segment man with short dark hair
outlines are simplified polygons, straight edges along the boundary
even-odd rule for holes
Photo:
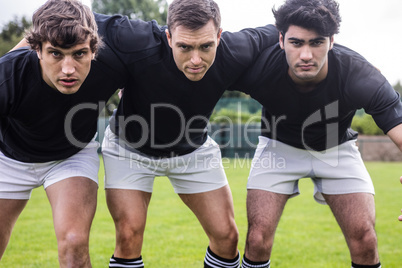
[[[340,20],[338,3],[332,0],[287,0],[281,7],[273,10],[279,32],[279,43],[263,51],[255,63],[239,81],[236,87],[246,91],[263,105],[262,132],[254,157],[248,181],[247,210],[249,226],[242,266],[246,268],[270,268],[270,260],[275,232],[285,205],[288,199],[299,194],[298,183],[300,178],[310,177],[315,185],[314,197],[317,202],[329,205],[343,233],[350,251],[353,267],[380,267],[375,227],[374,187],[356,145],[357,133],[350,128],[353,117],[357,109],[364,108],[367,113],[371,114],[378,125],[402,151],[402,106],[399,95],[375,67],[370,64],[361,56],[348,48],[334,44],[334,35],[338,32]],[[282,165],[267,167],[266,162],[274,160]]]

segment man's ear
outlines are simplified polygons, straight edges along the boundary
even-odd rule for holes
[[[39,49],[37,49],[36,52],[39,60],[41,60],[42,59],[41,50]]]
[[[283,32],[279,32],[279,42],[281,49],[284,49],[284,36]]]
[[[224,29],[220,28],[217,35],[217,46],[219,46],[221,35],[223,30]]]
[[[166,34],[169,46],[172,48],[172,41],[171,36],[168,29],[165,29],[165,34]]]
[[[329,49],[330,51],[333,47],[334,43],[334,38],[333,34],[330,38],[330,45]]]

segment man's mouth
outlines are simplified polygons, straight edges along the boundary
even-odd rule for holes
[[[78,82],[78,79],[61,79],[59,80],[62,85],[66,87],[71,87],[75,86]]]
[[[311,69],[316,65],[312,64],[298,64],[297,67],[301,68],[301,69],[306,71]]]
[[[197,67],[188,67],[187,69],[190,73],[194,73],[195,74],[200,73],[202,72],[204,68],[201,66]]]

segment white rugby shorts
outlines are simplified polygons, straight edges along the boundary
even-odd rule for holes
[[[247,189],[259,189],[277,193],[291,195],[292,198],[300,193],[298,185],[299,179],[303,178],[310,177],[315,185],[314,190],[314,197],[317,202],[322,204],[326,204],[324,199],[322,193],[330,195],[341,194],[357,193],[361,192],[374,194],[374,187],[372,181],[359,152],[354,140],[349,141],[325,151],[320,152],[305,150],[293,147],[279,141],[260,136],[259,141],[252,163],[250,174],[248,180]]]
[[[206,192],[218,189],[228,184],[222,163],[221,154],[218,144],[209,137],[206,142],[192,153],[181,156],[166,158],[161,158],[149,157],[133,149],[126,143],[120,139],[107,127],[102,145],[102,152],[105,169],[105,188],[119,189],[138,190],[146,192],[152,192],[155,177],[164,176],[168,177],[176,193],[181,194],[189,194]]]
[[[74,155],[68,158],[63,160],[40,163],[28,163],[22,162],[9,158],[0,152],[0,199],[19,199],[26,200],[30,198],[32,190],[42,185],[45,189],[49,186],[60,181],[73,177],[86,177],[98,183],[99,160],[99,156],[97,152],[99,145],[98,141],[92,140],[86,147]]]

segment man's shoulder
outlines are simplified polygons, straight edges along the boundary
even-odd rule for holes
[[[273,43],[278,41],[278,31],[274,25],[270,24],[264,26],[252,28],[245,28],[235,32],[227,31],[222,32],[222,39],[229,41],[233,40],[234,41],[238,41],[240,40],[247,41],[251,39],[255,39],[263,35],[271,37],[274,37]]]
[[[375,79],[380,79],[382,84],[384,79],[379,70],[368,61],[359,53],[347,47],[338,44],[334,44],[334,46],[330,53],[330,58],[333,62],[332,61],[333,66],[336,66],[337,71],[342,77],[347,78],[354,81],[361,80],[365,80],[367,81]]]
[[[330,70],[332,79],[336,79],[338,81],[339,89],[344,97],[349,102],[351,106],[359,108],[367,108],[384,85],[388,84],[386,79],[377,68],[370,63],[361,55],[355,51],[344,46],[336,44],[332,50],[329,57],[330,63]]]
[[[27,46],[26,47],[22,47],[8,52],[1,57],[0,58],[0,63],[7,62],[11,62],[24,60],[25,59],[29,61],[33,53],[37,53],[36,52],[32,50]]]
[[[33,71],[30,69],[35,68],[36,64],[31,64],[35,61],[39,61],[36,55],[36,52],[32,50],[27,47],[23,47],[18,49],[10,51],[0,58],[0,68],[2,75],[8,75],[8,71],[14,75],[17,73],[21,74],[27,71]]]
[[[337,43],[335,43],[333,47],[332,52],[336,57],[341,59],[343,60],[348,59],[359,60],[357,61],[367,62],[367,60],[360,54],[352,49]]]
[[[107,15],[94,13],[98,26],[99,33],[105,42],[115,50],[125,53],[134,53],[153,48],[161,44],[163,39],[166,26],[160,26],[155,20],[149,21],[145,21],[138,19],[130,19],[126,16],[118,15]]]

